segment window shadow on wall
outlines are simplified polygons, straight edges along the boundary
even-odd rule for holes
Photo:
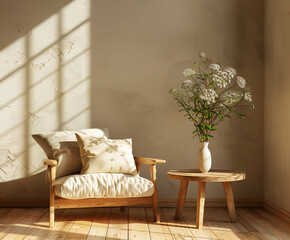
[[[0,3],[0,59],[0,119],[1,124],[0,135],[0,198],[39,198],[48,196],[47,187],[44,183],[45,169],[43,165],[44,153],[32,138],[30,134],[60,130],[90,127],[90,100],[89,96],[90,78],[90,6],[89,1],[73,1],[69,0],[53,1],[44,1],[30,0],[26,1],[6,0]]]

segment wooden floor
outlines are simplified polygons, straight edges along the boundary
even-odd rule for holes
[[[154,224],[151,208],[127,208],[123,212],[118,208],[102,208],[59,210],[56,211],[56,218],[55,229],[48,229],[48,209],[38,208],[0,208],[0,239],[7,239],[11,240],[18,239],[106,239],[110,240],[115,239],[131,239],[144,240],[149,239],[153,240],[172,239],[228,239],[232,240],[239,239],[281,239],[290,240],[290,224],[261,208],[237,208],[238,223],[230,223],[228,214],[226,208],[206,208],[204,226],[202,230],[195,229],[195,208],[185,208],[182,221],[174,221],[175,208],[161,208],[161,224]]]

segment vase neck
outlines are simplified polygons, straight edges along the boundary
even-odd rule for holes
[[[207,148],[209,144],[209,142],[200,142],[200,147],[203,148]]]

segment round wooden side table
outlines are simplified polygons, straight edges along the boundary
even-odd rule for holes
[[[231,182],[236,181],[244,180],[246,177],[245,173],[240,171],[216,170],[213,169],[206,173],[201,173],[196,169],[186,169],[184,170],[172,170],[167,172],[167,177],[171,179],[179,180],[181,181],[180,186],[179,195],[176,209],[175,220],[180,220],[181,219],[189,181],[197,181],[198,183],[197,211],[196,218],[196,228],[198,229],[202,228],[203,224],[203,220],[205,199],[205,194],[206,182],[223,182],[224,189],[226,197],[228,210],[230,217],[231,222],[236,222],[236,215],[233,195],[232,191]]]

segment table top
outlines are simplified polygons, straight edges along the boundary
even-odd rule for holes
[[[240,171],[222,170],[213,169],[206,173],[202,173],[198,171],[200,170],[194,169],[183,169],[181,170],[171,170],[167,172],[167,177],[171,179],[187,181],[209,182],[228,182],[244,180],[246,176],[245,172]]]

